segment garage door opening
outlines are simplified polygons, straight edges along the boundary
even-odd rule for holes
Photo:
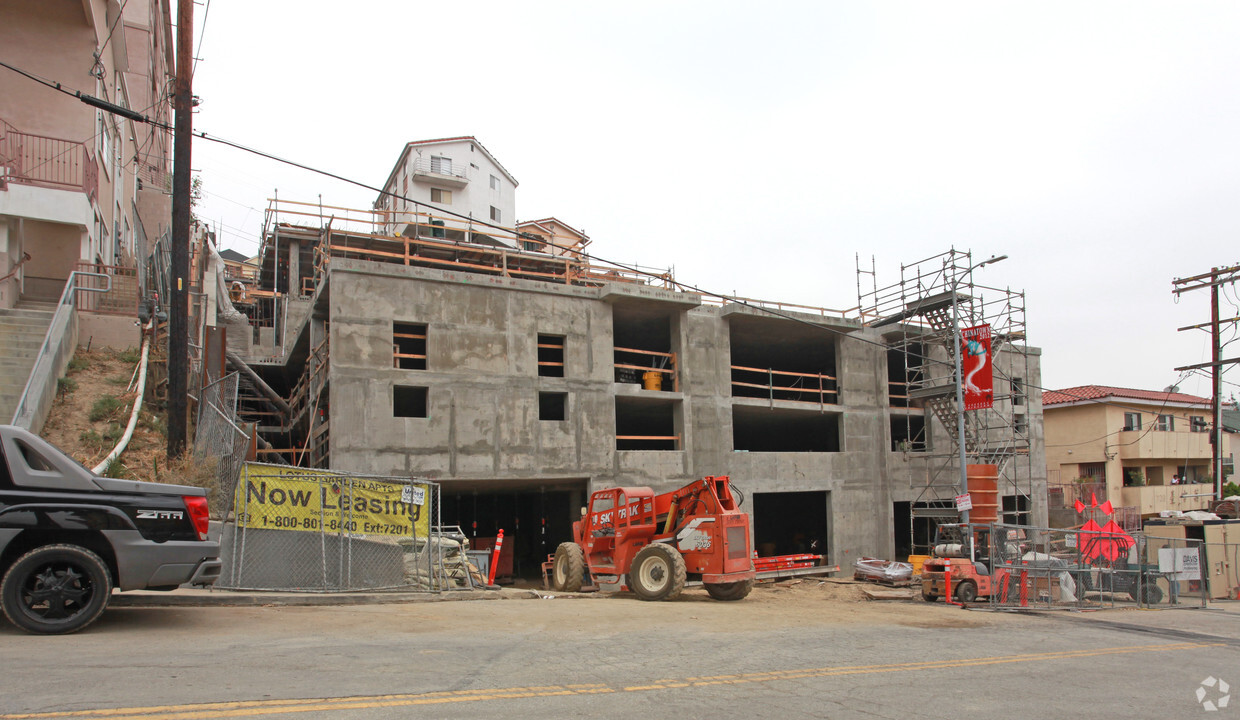
[[[753,498],[754,546],[760,557],[800,553],[811,553],[827,556],[829,533],[829,491],[806,491],[802,492],[755,493]]]
[[[558,485],[554,488],[525,487],[517,490],[458,490],[445,483],[441,502],[443,522],[447,525],[459,525],[474,549],[491,548],[499,529],[504,530],[504,542],[496,572],[496,583],[503,585],[541,585],[541,564],[561,542],[572,540],[572,522],[580,517],[580,508],[585,502],[586,481],[582,480],[573,487]]]

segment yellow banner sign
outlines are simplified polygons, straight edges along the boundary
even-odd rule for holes
[[[425,484],[402,484],[366,478],[355,478],[329,472],[287,467],[247,464],[236,490],[237,525],[241,527],[368,535],[415,536],[426,538],[429,530],[428,490]]]

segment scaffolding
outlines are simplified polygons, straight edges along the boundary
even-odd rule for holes
[[[975,281],[975,271],[988,261],[975,261],[971,252],[953,249],[900,267],[900,281],[879,287],[872,257],[868,271],[857,256],[858,301],[862,323],[881,332],[889,347],[889,396],[894,450],[903,450],[926,460],[924,482],[911,472],[910,485],[917,493],[909,515],[912,525],[925,518],[937,523],[959,521],[951,499],[960,492],[960,441],[964,441],[966,462],[992,464],[999,468],[1000,515],[1007,523],[1027,525],[1033,520],[1035,471],[1032,465],[1027,390],[1031,371],[1030,352],[1026,342],[1025,293],[987,286]],[[957,380],[954,358],[960,330],[985,324],[991,328],[994,397],[992,408],[965,411],[963,439],[958,429]]]

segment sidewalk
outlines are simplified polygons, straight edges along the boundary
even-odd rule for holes
[[[598,593],[557,593],[533,588],[502,588],[498,590],[457,590],[438,592],[374,591],[333,593],[262,591],[240,591],[183,587],[170,592],[140,591],[115,592],[110,599],[110,607],[267,607],[334,606],[417,603],[477,600],[541,599],[553,596],[557,598],[579,598],[598,597]]]

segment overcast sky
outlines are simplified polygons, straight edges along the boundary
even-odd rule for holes
[[[1240,4],[1185,2],[835,2],[442,3],[213,0],[197,9],[201,49],[194,90],[202,98],[195,129],[376,186],[384,183],[406,141],[474,134],[519,181],[516,205],[519,220],[556,216],[588,233],[600,258],[674,269],[678,279],[717,292],[839,309],[857,306],[856,258],[875,263],[880,287],[899,281],[900,266],[954,248],[1010,258],[978,272],[978,282],[1025,291],[1030,344],[1043,349],[1042,385],[1052,390],[1090,383],[1159,390],[1177,379],[1175,367],[1209,360],[1209,334],[1176,328],[1210,320],[1208,290],[1173,298],[1171,281],[1240,262]],[[281,198],[367,208],[376,193],[198,140],[193,163],[207,194],[198,214],[218,227],[222,245],[254,255],[266,200],[278,189]],[[1181,391],[1209,396],[1209,380],[1203,374],[1182,380]],[[1237,289],[1225,288],[1222,318],[1239,316]],[[1231,371],[1223,394],[1240,393],[1240,371]]]

